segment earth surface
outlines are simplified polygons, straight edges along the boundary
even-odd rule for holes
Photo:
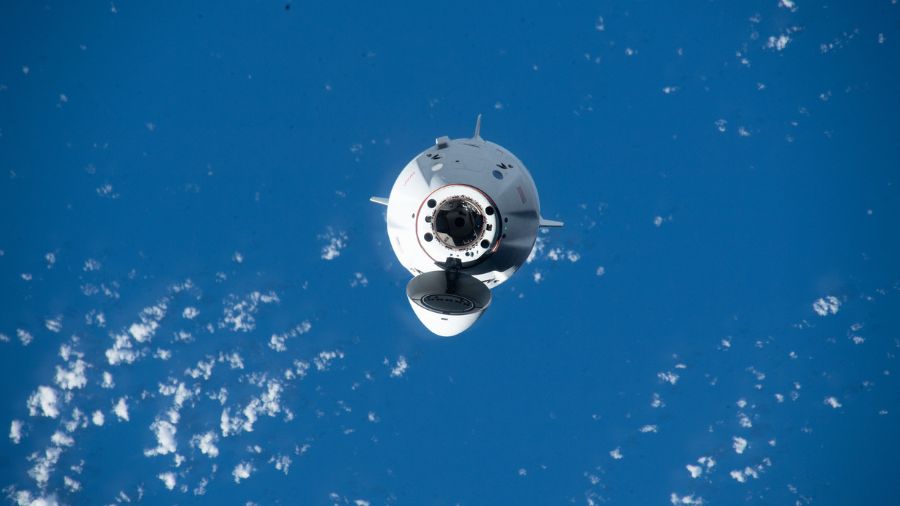
[[[900,203],[897,184],[900,171],[900,5],[895,1],[764,1],[419,4],[372,2],[2,2],[0,16],[0,401],[0,487],[11,504],[432,504],[835,505],[900,503],[897,457],[900,452]],[[492,306],[473,328],[454,339],[435,339],[416,320],[403,293],[410,276],[394,258],[385,233],[384,208],[367,202],[370,195],[386,196],[401,167],[440,136],[469,137],[478,113],[485,114],[481,134],[521,157],[536,180],[544,216],[567,225],[540,235],[531,259],[512,279],[494,290]]]

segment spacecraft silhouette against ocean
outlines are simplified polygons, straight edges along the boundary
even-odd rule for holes
[[[370,197],[372,202],[387,206],[387,231],[391,245],[400,263],[415,276],[405,289],[415,315],[433,333],[442,336],[454,336],[471,327],[482,315],[492,301],[491,289],[509,279],[529,257],[540,227],[563,227],[563,222],[542,219],[536,186],[524,164],[510,152],[480,137],[481,116],[479,114],[473,137],[452,140],[445,136],[436,139],[435,145],[419,154],[407,164],[396,179],[389,197]]]

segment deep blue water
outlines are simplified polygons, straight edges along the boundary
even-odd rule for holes
[[[11,503],[110,504],[129,501],[151,504],[891,504],[900,501],[897,456],[900,451],[900,260],[898,177],[900,173],[900,7],[889,0],[863,2],[761,2],[439,3],[219,2],[162,5],[143,2],[4,2],[0,8],[0,316],[0,430],[0,485]],[[403,295],[409,274],[398,264],[386,239],[383,208],[367,203],[369,195],[386,195],[401,168],[437,136],[470,137],[477,113],[484,113],[483,136],[510,149],[527,164],[538,185],[545,218],[566,220],[566,228],[542,234],[534,260],[494,293],[494,304],[474,328],[454,339],[435,339],[419,324]],[[128,407],[128,421],[114,414],[120,398]],[[235,470],[243,463],[249,476],[236,483]],[[218,454],[201,450],[204,433]],[[279,347],[271,339],[297,328]],[[176,430],[159,437],[160,421]],[[131,350],[131,362],[109,358]]]

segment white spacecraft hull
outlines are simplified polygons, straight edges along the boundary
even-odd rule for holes
[[[479,318],[490,303],[490,289],[508,280],[527,259],[534,245],[539,226],[562,226],[562,223],[541,219],[538,194],[533,179],[523,163],[511,153],[500,146],[480,138],[480,115],[474,137],[466,139],[437,138],[434,146],[422,152],[407,164],[394,183],[389,198],[372,197],[372,201],[387,206],[387,230],[391,245],[400,263],[415,276],[407,289],[409,301],[418,317],[427,328],[438,335],[451,336],[466,330]]]

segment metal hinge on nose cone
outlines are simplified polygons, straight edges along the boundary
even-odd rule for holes
[[[448,147],[450,140],[451,139],[447,136],[442,136],[435,139],[435,142],[438,150]]]

